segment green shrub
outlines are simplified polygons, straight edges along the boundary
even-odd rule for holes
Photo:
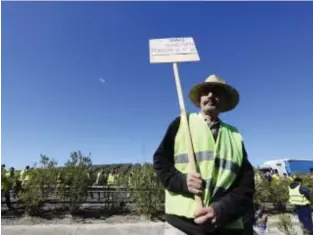
[[[288,205],[288,201],[289,197],[288,187],[292,182],[292,180],[288,178],[281,178],[280,180],[269,182],[263,178],[261,181],[256,182],[255,203],[260,204],[266,204],[268,203],[275,207],[276,209],[285,210],[285,206]],[[313,188],[313,178],[309,176],[303,175],[305,176],[300,176],[303,180],[303,185],[309,188]],[[311,189],[311,195],[313,199],[313,193]]]
[[[260,204],[266,203],[270,201],[271,201],[272,194],[270,190],[269,191],[270,186],[270,182],[269,182],[262,177],[260,181],[255,184],[256,191],[255,192],[255,203]]]
[[[145,163],[140,167],[133,167],[131,177],[127,179],[129,183],[128,187],[131,192],[134,199],[134,203],[135,209],[137,213],[144,216],[149,219],[153,218],[155,216],[163,210],[164,200],[165,195],[164,193],[164,189],[161,183],[158,179],[153,168],[152,164]]]
[[[41,154],[41,158],[39,166],[35,165],[35,169],[29,171],[30,178],[28,182],[22,186],[22,190],[18,194],[19,198],[23,203],[25,205],[26,211],[29,215],[36,215],[41,212],[42,208],[45,204],[45,200],[47,196],[54,192],[55,190],[56,181],[55,174],[57,162],[53,160],[51,160],[47,157]]]
[[[81,204],[85,202],[88,195],[88,188],[91,183],[90,175],[89,173],[91,165],[92,165],[90,157],[84,157],[80,151],[71,153],[70,158],[67,162],[62,170],[61,175],[62,181],[58,189],[63,200],[69,201],[69,209],[71,214],[75,213],[80,209]]]
[[[127,185],[128,193],[132,196],[127,198],[133,198],[134,204],[134,208],[138,214],[143,215],[150,219],[160,212],[164,212],[164,189],[156,175],[152,164],[146,163],[142,165],[138,164],[132,165],[125,164],[119,167],[118,165],[104,165],[97,169],[90,170],[92,165],[90,156],[83,156],[80,151],[71,153],[70,158],[62,169],[56,167],[57,163],[42,154],[39,165],[30,173],[31,177],[29,183],[24,186],[24,190],[19,193],[19,197],[25,205],[27,212],[31,215],[38,214],[44,205],[47,197],[55,192],[56,182],[60,172],[62,182],[58,184],[57,190],[59,198],[68,202],[70,213],[75,213],[86,200],[88,196],[88,189],[95,181],[98,171],[103,168],[107,172],[114,167],[118,167],[118,172],[117,185]],[[276,208],[285,209],[284,207],[288,202],[288,186],[292,181],[289,179],[281,179],[277,181],[268,182],[263,178],[256,183],[255,203],[260,204],[268,204],[276,206]],[[313,188],[313,180],[312,176],[301,176],[304,185],[309,188]],[[123,198],[125,194],[116,192],[114,201]],[[311,190],[311,196],[313,200],[313,190]]]

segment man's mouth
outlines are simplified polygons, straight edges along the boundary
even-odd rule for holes
[[[204,104],[206,105],[210,105],[211,106],[215,105],[215,102],[214,101],[210,99],[211,100],[209,100]]]

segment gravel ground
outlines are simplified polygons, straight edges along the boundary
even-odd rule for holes
[[[67,211],[62,210],[62,205],[47,205],[44,209],[45,212],[39,217],[35,217],[27,216],[23,213],[23,208],[18,208],[17,206],[15,210],[9,210],[3,205],[1,209],[1,225],[23,225],[46,224],[78,224],[76,223],[85,224],[93,224],[106,223],[110,224],[119,223],[132,223],[148,221],[148,220],[144,218],[131,213],[123,213],[116,210],[114,211],[108,209],[102,204],[97,205],[93,204],[91,205],[85,204],[81,206],[81,210],[79,214],[74,216],[70,215]]]
[[[62,218],[44,219],[45,218],[33,217],[25,216],[18,218],[2,218],[1,221],[1,225],[24,225],[45,224],[45,225],[52,224],[78,224],[76,223],[85,224],[100,224],[106,223],[110,224],[121,223],[134,223],[148,221],[138,216],[132,215],[116,215],[106,218],[101,218],[101,217],[96,219],[94,218],[74,218],[70,215],[66,215]]]
[[[43,224],[47,225],[52,224],[99,224],[107,223],[108,224],[123,223],[127,223],[148,222],[148,220],[144,218],[129,212],[127,213],[122,213],[117,210],[111,210],[103,204],[83,204],[81,207],[81,211],[78,215],[74,216],[70,215],[66,210],[62,209],[62,205],[58,204],[51,204],[44,207],[45,212],[39,217],[34,217],[26,216],[23,212],[23,208],[16,207],[16,209],[12,211],[8,210],[5,205],[2,205],[1,212],[2,217],[1,220],[1,225],[26,225]],[[271,215],[269,219],[269,227],[275,227],[278,220],[278,215]],[[155,221],[162,221],[163,218],[160,219]],[[294,221],[296,216],[292,216]]]

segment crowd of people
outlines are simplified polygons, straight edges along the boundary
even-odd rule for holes
[[[9,209],[12,209],[11,202],[11,196],[13,195],[14,198],[18,197],[18,193],[23,190],[24,186],[28,184],[31,178],[31,173],[35,168],[27,166],[23,170],[19,171],[12,167],[7,169],[5,164],[2,164],[1,171],[1,194],[4,199],[6,204]],[[87,175],[90,180],[90,186],[109,186],[118,185],[118,181],[119,175],[117,168],[113,168],[108,172],[103,169],[101,169],[96,172],[95,177],[92,177],[93,171],[90,169]],[[61,169],[56,177],[57,187],[61,184],[65,183],[63,171]],[[129,179],[132,175],[132,173],[129,173]],[[93,197],[93,193],[91,196]],[[13,192],[13,194],[10,193]]]
[[[3,195],[6,203],[9,209],[13,208],[11,207],[10,194],[11,190],[14,190],[15,194],[13,195],[16,195],[22,190],[24,185],[29,181],[30,177],[30,171],[34,169],[27,166],[26,166],[24,170],[18,171],[17,172],[13,166],[8,169],[7,170],[5,164],[2,164],[1,169],[1,195]]]

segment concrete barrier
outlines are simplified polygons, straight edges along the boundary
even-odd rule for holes
[[[57,225],[22,225],[2,226],[1,231],[3,235],[55,235],[59,234],[66,235],[102,235],[106,234],[111,235],[164,235],[164,223],[160,222],[146,222],[144,223],[120,224],[79,224]]]

